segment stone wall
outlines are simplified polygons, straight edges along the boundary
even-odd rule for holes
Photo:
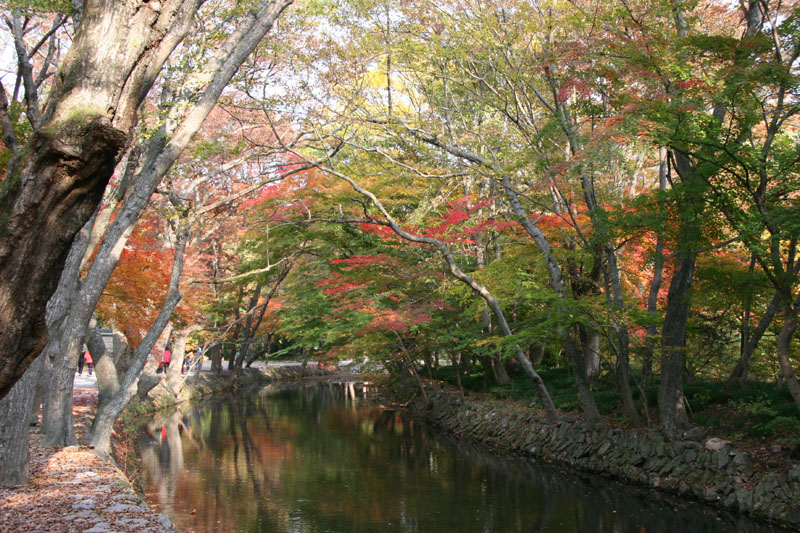
[[[529,411],[498,405],[466,401],[441,391],[428,391],[429,402],[418,400],[414,407],[416,414],[438,428],[466,439],[496,448],[518,451],[525,454],[572,466],[581,470],[606,475],[707,502],[733,510],[778,522],[800,530],[800,464],[795,464],[785,472],[756,473],[748,454],[735,449],[727,442],[717,438],[706,439],[703,431],[696,428],[686,433],[682,441],[668,441],[661,433],[632,431],[608,428],[596,430],[588,428],[582,421],[565,419],[554,425],[549,425]]]

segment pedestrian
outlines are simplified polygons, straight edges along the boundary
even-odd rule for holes
[[[168,369],[170,364],[171,358],[171,351],[169,347],[167,347],[164,351],[164,353],[162,361],[165,373]]]
[[[85,366],[85,353],[86,352],[82,351],[79,356],[78,363],[78,369],[79,375],[82,375],[84,364]]]
[[[91,355],[89,351],[88,350],[84,352],[84,358],[86,362],[88,370],[88,375],[92,376],[93,368],[93,360]]]

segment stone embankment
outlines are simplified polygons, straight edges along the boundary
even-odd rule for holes
[[[628,431],[616,428],[591,429],[583,421],[565,419],[550,426],[531,413],[483,403],[466,401],[442,391],[429,391],[429,402],[419,401],[413,406],[419,417],[441,429],[472,441],[507,450],[515,450],[534,457],[569,465],[582,470],[605,475],[707,502],[733,510],[800,529],[800,464],[795,464],[784,472],[760,472],[755,470],[749,454],[734,448],[726,441],[714,438],[707,439],[700,427],[687,432],[682,440],[670,441],[658,432]]]

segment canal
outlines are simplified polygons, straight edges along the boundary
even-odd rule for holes
[[[639,532],[777,531],[771,527],[698,504],[687,502],[639,488],[523,459],[497,457],[435,434],[400,411],[381,408],[365,401],[362,385],[322,383],[310,385],[272,386],[238,397],[228,397],[196,405],[184,413],[160,414],[137,436],[146,479],[148,502],[171,517],[178,531],[307,532]]]

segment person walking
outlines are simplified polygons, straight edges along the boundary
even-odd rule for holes
[[[85,351],[82,351],[79,356],[78,363],[78,369],[79,375],[82,375],[83,369],[86,361],[85,358]]]
[[[163,360],[162,358],[163,367],[165,372],[168,370],[171,359],[171,351],[169,347],[167,347],[164,351]]]
[[[87,350],[86,350],[83,355],[87,365],[88,371],[88,375],[92,376],[93,368],[93,360],[91,355],[89,351]]]

